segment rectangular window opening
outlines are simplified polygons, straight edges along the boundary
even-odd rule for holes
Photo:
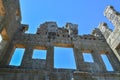
[[[102,59],[105,65],[107,71],[114,71],[112,66],[107,56],[105,55],[107,54],[101,54]]]
[[[40,50],[34,49],[32,57],[32,59],[46,59],[46,50]]]
[[[76,69],[76,65],[74,57],[73,49],[71,48],[55,47],[54,48],[54,68],[58,68],[69,69]]]
[[[23,48],[16,48],[14,54],[13,54],[10,62],[9,65],[18,66],[22,65],[21,64],[22,59],[24,54],[25,49]]]
[[[93,63],[94,61],[92,56],[91,53],[83,53],[83,56],[84,62],[89,62]]]

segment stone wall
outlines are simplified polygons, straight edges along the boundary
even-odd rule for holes
[[[107,42],[111,48],[114,52],[114,53],[120,62],[120,55],[119,51],[120,47],[119,48],[120,42],[120,13],[116,11],[115,10],[112,6],[108,6],[108,8],[107,6],[104,12],[104,14],[113,25],[114,25],[115,29],[111,32],[109,34],[107,37],[105,37]],[[105,36],[107,34],[107,32],[104,32],[100,29],[103,35]],[[102,27],[102,26],[103,25],[99,26]]]
[[[28,25],[24,24],[21,24],[21,15],[20,11],[19,0],[0,0],[0,33],[2,36],[2,40],[0,44],[0,80],[114,80],[119,80],[120,78],[120,44],[119,35],[120,31],[119,26],[119,13],[115,12],[114,8],[110,6],[106,8],[105,13],[105,14],[110,21],[115,25],[115,30],[113,31],[109,29],[106,23],[101,23],[98,27],[100,28],[95,28],[91,34],[82,35],[78,35],[78,25],[76,24],[68,23],[63,27],[58,27],[56,22],[46,22],[40,25],[36,33],[37,34],[27,34],[24,32],[28,29]],[[58,68],[58,69],[54,67],[54,47],[73,48],[74,55],[77,69],[68,69]],[[9,64],[16,48],[24,48],[25,50],[22,61],[20,66],[10,65]],[[32,59],[32,57],[34,49],[42,50],[46,50],[47,52],[46,59]],[[113,68],[113,71],[108,71],[101,57],[102,54],[105,54],[108,58]],[[93,58],[93,62],[85,62],[84,60],[83,53],[87,53],[91,54]]]

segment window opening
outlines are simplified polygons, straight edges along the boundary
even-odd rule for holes
[[[54,68],[61,68],[72,69],[76,69],[76,66],[74,56],[73,49],[71,48],[57,47],[55,47],[54,50]]]
[[[84,62],[94,62],[93,58],[91,54],[92,53],[83,53],[83,56]]]
[[[36,48],[33,52],[32,59],[46,59],[46,50],[37,50]]]
[[[21,64],[22,59],[24,54],[25,49],[21,48],[16,48],[14,53],[9,64],[9,65],[20,66]]]
[[[101,54],[102,59],[104,63],[107,70],[108,71],[114,71],[112,66],[107,56],[105,55],[107,54]]]

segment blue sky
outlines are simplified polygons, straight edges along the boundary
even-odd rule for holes
[[[22,23],[30,24],[29,25],[29,30],[28,32],[32,33],[36,33],[36,30],[38,26],[42,23],[46,21],[56,21],[58,25],[59,26],[61,27],[65,25],[66,22],[70,22],[75,23],[79,25],[79,34],[87,34],[91,33],[92,30],[97,27],[100,22],[105,22],[109,23],[108,25],[112,28],[113,28],[112,26],[107,19],[103,16],[103,12],[105,8],[107,5],[111,5],[115,7],[116,10],[120,11],[119,4],[120,6],[120,0],[33,0],[35,1],[29,0],[20,0],[21,4],[22,18]]]
[[[79,34],[81,35],[86,34],[90,34],[93,29],[97,27],[100,22],[107,22],[109,27],[113,29],[114,28],[110,22],[104,17],[103,13],[106,7],[106,6],[110,5],[114,6],[114,8],[118,11],[120,11],[119,4],[120,6],[120,0],[33,0],[20,0],[21,6],[20,4],[21,8],[22,22],[24,24],[29,24],[29,31],[28,29],[27,33],[36,33],[37,29],[38,28],[40,24],[44,23],[46,21],[53,21],[57,22],[58,26],[61,27],[65,25],[67,21],[73,23],[78,24]],[[73,60],[68,62],[74,63],[73,56],[71,49],[69,49],[68,52],[65,53],[70,53],[70,57],[67,59]],[[67,54],[64,56],[63,57],[64,59],[61,58],[59,57],[56,59],[60,58],[56,63],[62,63],[65,59],[65,56],[69,55]],[[66,51],[63,51],[57,55],[56,56],[64,55],[65,54],[64,52]],[[61,48],[56,48],[55,51],[59,52],[59,49]],[[75,67],[77,66],[73,65],[71,65]],[[62,65],[64,66],[66,63]],[[62,62],[59,62],[60,61]]]

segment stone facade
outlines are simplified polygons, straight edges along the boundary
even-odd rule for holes
[[[24,32],[28,29],[28,25],[24,24],[21,24],[21,15],[20,11],[19,0],[0,0],[0,33],[2,37],[2,41],[0,43],[0,80],[120,80],[120,27],[120,13],[116,12],[114,8],[110,6],[108,6],[105,10],[104,15],[112,22],[115,27],[114,31],[108,28],[107,24],[106,23],[102,23],[98,25],[98,28],[95,28],[91,34],[80,36],[82,35],[78,35],[78,26],[77,24],[67,23],[64,27],[60,28],[57,26],[56,22],[46,22],[40,25],[40,26],[37,30],[36,34],[27,34]],[[73,48],[76,65],[77,69],[60,69],[54,68],[54,48],[55,46]],[[16,48],[24,48],[25,50],[23,57],[22,62],[20,66],[15,66],[9,65],[11,59],[14,52]],[[33,49],[45,50],[47,51],[47,55],[45,60],[41,59],[32,59]],[[105,54],[108,58],[113,68],[113,71],[108,71],[101,57],[101,54]],[[92,55],[94,62],[85,62],[82,54],[83,52],[90,53]]]

